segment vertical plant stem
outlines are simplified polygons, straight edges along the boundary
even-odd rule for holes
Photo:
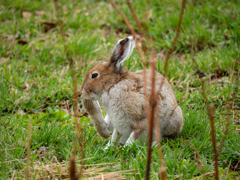
[[[157,110],[156,113],[156,115],[154,123],[155,123],[156,137],[158,144],[158,152],[160,160],[160,164],[161,164],[160,168],[161,180],[166,180],[167,178],[166,167],[164,159],[164,156],[162,148],[161,137],[161,132],[159,118],[159,110]],[[164,81],[164,76],[162,76],[162,78],[159,89],[161,91]],[[156,96],[157,106],[159,102],[159,98],[157,93],[156,92]]]
[[[157,123],[156,127],[157,125],[156,131],[158,132],[157,136],[158,144],[158,150],[160,158],[161,166],[160,170],[162,179],[166,179],[166,172],[165,163],[163,158],[163,154],[161,146],[161,140],[160,125],[158,120],[158,114],[157,116],[158,111],[155,110],[157,106],[158,100],[157,92],[156,94],[154,88],[152,88],[151,99],[153,99],[151,106],[152,111],[150,112],[147,94],[147,90],[146,69],[146,62],[144,57],[139,47],[136,38],[136,47],[139,53],[143,63],[144,67],[144,92],[145,96],[146,108],[149,125],[149,134],[148,145],[149,143],[148,150],[148,154],[147,173],[146,178],[149,178],[150,171],[151,153],[151,147],[153,127],[153,123]],[[142,26],[139,19],[132,6],[129,0],[127,0],[127,3],[132,14],[135,20],[138,25],[140,35],[142,40],[146,40],[145,39],[142,29]],[[151,47],[151,49],[153,57],[151,62],[152,74],[152,87],[155,87],[155,81],[154,83],[155,75],[155,66],[156,62],[155,57],[156,59],[156,53],[153,47],[152,45]],[[113,0],[110,0],[112,5],[116,10],[123,18],[126,24],[129,28],[132,34],[135,36],[135,32],[134,30],[128,21],[125,15],[119,10],[117,6]],[[142,49],[147,56],[147,52],[145,48]],[[148,40],[150,39],[151,41],[151,46],[152,44],[152,40],[151,40],[150,36],[148,36]],[[145,42],[146,41],[142,41],[142,45],[144,46]],[[161,85],[160,86],[164,85],[163,84],[164,79],[163,78]],[[147,35],[149,35],[148,31],[148,29],[146,30]]]
[[[202,91],[203,97],[207,106],[208,110],[210,123],[211,131],[212,146],[213,146],[214,159],[215,163],[214,162],[215,172],[215,179],[218,180],[219,180],[218,162],[218,153],[216,145],[216,140],[214,126],[214,116],[213,105],[210,105],[208,102],[205,91],[205,82],[203,79],[202,84]]]
[[[28,134],[27,149],[27,161],[26,176],[26,180],[30,180],[31,179],[30,176],[30,165],[31,159],[30,161],[31,157],[31,151],[30,153],[31,147],[31,140],[32,126],[32,122],[31,117],[29,117],[28,128]]]
[[[61,16],[58,0],[54,0],[54,4],[56,12],[58,24],[60,29],[60,33],[62,38],[63,43],[67,59],[69,63],[72,80],[73,92],[73,99],[72,97],[73,105],[73,118],[75,121],[75,133],[76,137],[73,148],[72,153],[73,158],[74,158],[76,151],[77,138],[78,140],[79,138],[81,142],[80,145],[80,157],[82,161],[84,158],[84,146],[83,129],[80,125],[79,123],[78,110],[77,106],[78,104],[78,99],[77,82],[76,71],[75,62],[72,57],[65,37],[65,33],[63,21],[61,20]],[[82,177],[82,167],[84,166],[80,166],[80,177]],[[83,164],[84,164],[83,160],[82,163]]]
[[[54,0],[55,4],[54,2],[57,18],[58,24],[60,29],[60,33],[62,38],[63,43],[66,54],[67,59],[69,63],[72,80],[73,92],[73,99],[72,97],[73,103],[73,109],[74,117],[78,118],[78,113],[77,108],[78,100],[77,83],[75,63],[72,57],[68,46],[66,41],[65,34],[64,25],[62,20],[61,19],[61,15],[59,6],[58,1],[59,0]]]
[[[234,72],[235,76],[234,74],[235,80],[235,87],[232,93],[232,100],[229,105],[228,110],[228,114],[227,116],[225,130],[224,135],[221,141],[220,146],[218,153],[219,156],[221,152],[224,145],[225,140],[228,132],[229,131],[230,119],[230,108],[233,108],[235,99],[236,99],[236,94],[238,93],[239,79],[239,69],[235,74]],[[238,68],[239,61],[237,61],[237,66]]]
[[[166,77],[167,73],[168,65],[168,63],[170,56],[172,53],[177,42],[177,40],[179,36],[181,28],[182,20],[185,8],[186,2],[186,0],[182,0],[182,4],[181,11],[179,16],[179,20],[177,30],[176,35],[171,45],[171,47],[168,52],[165,60],[164,71],[163,75]]]
[[[206,168],[203,163],[202,160],[202,158],[197,148],[193,146],[190,142],[191,139],[190,139],[187,141],[183,139],[181,139],[183,143],[187,144],[189,147],[193,149],[196,155],[196,157],[198,161],[199,167],[203,175],[206,171]]]
[[[80,176],[80,174],[77,174],[75,165],[76,163],[75,162],[75,158],[72,157],[70,160],[70,166],[69,170],[70,174],[70,179],[73,180],[78,180]]]
[[[164,180],[165,180],[167,176],[163,153],[162,149],[161,140],[161,134],[159,118],[159,112],[157,108],[159,99],[157,91],[155,89],[155,75],[156,57],[156,53],[152,45],[152,40],[151,43],[152,59],[150,62],[151,64],[151,80],[152,84],[151,91],[151,116],[149,119],[149,130],[148,149],[148,158],[147,162],[146,179],[149,179],[150,177],[150,169],[151,159],[152,145],[153,137],[152,139],[153,133],[153,124],[155,123],[156,136],[158,144],[158,152],[160,160],[160,165],[161,163],[160,170],[161,179]],[[161,90],[164,82],[164,78],[163,76],[160,85],[160,92]],[[150,36],[149,39],[151,40]]]
[[[216,180],[220,179],[219,178],[218,165],[218,156],[216,144],[216,140],[214,126],[214,118],[213,109],[213,105],[209,105],[209,113],[211,126],[211,130],[212,142],[214,154],[215,166],[215,176]]]
[[[148,120],[150,117],[150,112],[148,100],[147,93],[147,82],[146,65],[146,61],[144,56],[139,46],[137,39],[135,35],[136,34],[135,31],[129,22],[127,18],[121,10],[120,12],[120,10],[116,4],[113,0],[110,0],[111,3],[114,8],[122,17],[124,21],[130,30],[134,38],[137,50],[140,56],[143,63],[144,68],[143,72],[144,86],[144,92],[146,105],[146,109]]]
[[[151,83],[152,81],[151,88],[151,95],[150,99],[151,105],[150,103],[151,108],[151,112],[149,120],[149,130],[148,147],[148,152],[147,163],[146,176],[146,180],[149,180],[150,173],[151,157],[152,148],[153,134],[153,126],[155,114],[156,109],[157,105],[157,95],[155,91],[155,61],[151,61]]]
[[[142,49],[146,57],[148,57],[147,51],[147,47],[145,42],[145,38],[143,32],[141,23],[136,13],[133,8],[131,3],[130,0],[126,0],[128,6],[135,20],[135,21],[137,24],[140,36],[141,36],[141,39]]]

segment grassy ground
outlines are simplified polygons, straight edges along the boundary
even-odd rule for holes
[[[0,8],[0,35],[1,39],[0,48],[0,179],[25,179],[27,147],[28,122],[32,122],[31,155],[32,178],[38,178],[37,172],[42,175],[44,180],[63,173],[59,167],[54,167],[57,174],[46,170],[46,165],[63,164],[69,160],[75,137],[74,131],[75,127],[71,116],[72,108],[72,91],[69,67],[64,54],[63,47],[58,27],[55,27],[56,18],[53,3],[48,1],[15,0],[15,1],[2,1]],[[198,1],[188,0],[183,20],[181,33],[173,55],[171,57],[167,76],[172,85],[184,115],[184,128],[179,138],[163,141],[163,151],[169,179],[189,179],[206,174],[211,180],[214,168],[212,147],[207,109],[201,93],[201,79],[206,78],[208,100],[214,104],[217,145],[219,147],[224,133],[227,115],[230,111],[230,128],[226,138],[225,145],[219,157],[219,170],[221,179],[235,179],[240,177],[240,137],[239,133],[240,125],[240,96],[237,92],[234,106],[228,113],[227,109],[235,86],[233,74],[238,68],[235,61],[240,59],[239,50],[240,35],[239,31],[240,21],[240,0],[220,1]],[[67,41],[77,65],[79,88],[87,70],[93,65],[108,59],[116,41],[128,35],[129,31],[120,16],[112,7],[108,1],[88,0],[90,1],[62,0],[60,4],[63,10],[62,15],[68,37]],[[80,121],[84,127],[85,149],[85,164],[114,163],[110,165],[104,165],[105,172],[131,170],[123,173],[128,179],[143,179],[145,176],[147,148],[137,143],[123,150],[114,146],[106,151],[102,151],[107,141],[97,135],[90,120],[86,117],[82,117]],[[157,71],[163,72],[163,60],[175,35],[181,4],[179,0],[154,0],[150,7],[145,7],[145,1],[140,1],[134,1],[134,7],[140,18],[144,17],[144,9],[149,8],[148,26],[150,34],[154,40],[154,45],[159,57]],[[124,68],[134,71],[142,68],[141,61],[136,51],[124,65]],[[159,159],[156,146],[154,147],[151,174],[151,179],[159,179]],[[121,10],[126,14],[137,31],[137,27],[124,0],[116,1]]]

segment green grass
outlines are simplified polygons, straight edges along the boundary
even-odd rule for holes
[[[58,27],[53,31],[45,33],[42,21],[55,22],[56,18],[53,2],[41,0],[36,1],[24,0],[16,0],[12,2],[2,1],[0,8],[0,36],[1,40],[0,49],[0,179],[8,179],[13,177],[19,179],[25,179],[24,171],[26,167],[28,121],[32,122],[31,152],[42,146],[47,147],[44,158],[39,158],[40,152],[32,153],[31,160],[31,165],[38,161],[50,165],[54,156],[61,163],[69,160],[75,138],[75,126],[71,116],[68,112],[72,112],[72,83],[68,64],[63,50],[63,46]],[[164,140],[163,145],[164,157],[167,169],[168,179],[190,179],[214,171],[214,164],[209,122],[207,110],[201,92],[201,81],[200,74],[205,76],[207,87],[207,99],[215,106],[215,128],[218,148],[224,133],[228,104],[232,99],[232,93],[235,86],[233,75],[238,68],[235,61],[240,59],[239,50],[240,35],[239,31],[240,21],[240,0],[224,1],[211,0],[199,2],[188,0],[183,18],[181,35],[171,58],[167,75],[172,84],[178,101],[183,111],[184,119],[184,128],[179,138]],[[119,39],[129,35],[129,30],[118,13],[114,10],[109,2],[93,0],[80,2],[75,0],[70,1],[62,0],[61,6],[63,10],[62,19],[64,21],[68,44],[73,57],[76,62],[79,88],[87,70],[97,63],[108,60],[115,43]],[[98,136],[89,118],[83,116],[80,121],[84,128],[85,152],[86,164],[95,164],[113,162],[121,166],[108,170],[110,171],[132,170],[125,175],[129,179],[144,179],[146,170],[147,152],[147,146],[137,142],[131,147],[122,148],[111,147],[106,151],[102,150],[108,141]],[[148,21],[149,32],[154,40],[154,46],[159,55],[157,70],[163,72],[164,58],[175,36],[182,1],[173,0],[169,1],[160,1],[154,0],[149,8],[151,12]],[[240,176],[240,166],[234,170],[240,159],[239,110],[240,104],[238,91],[235,101],[235,109],[230,109],[230,127],[223,150],[219,157],[219,168],[221,179],[235,179]],[[139,55],[134,51],[133,55],[124,64],[124,68],[134,71],[143,68]],[[154,147],[151,170],[151,179],[159,179],[159,170],[160,164],[156,146]],[[120,9],[125,13],[137,31],[137,26],[127,7],[125,1],[116,1]],[[144,16],[145,1],[134,1],[133,5],[141,20]],[[199,151],[201,161],[205,168],[201,170],[195,151],[192,147]],[[23,10],[32,13],[29,18],[22,17]],[[29,42],[24,45],[16,43],[22,38]],[[219,77],[214,80],[213,75],[220,69]]]

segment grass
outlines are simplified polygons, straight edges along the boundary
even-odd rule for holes
[[[75,129],[71,114],[72,110],[72,95],[71,78],[67,61],[63,51],[63,46],[58,27],[47,32],[43,22],[56,22],[56,18],[53,3],[49,1],[41,1],[17,0],[13,2],[2,1],[0,8],[0,35],[1,39],[0,48],[0,167],[0,179],[25,179],[28,121],[32,120],[31,159],[31,167],[37,162],[41,164],[63,163],[69,160],[75,137]],[[206,107],[201,92],[201,79],[206,78],[208,100],[215,105],[215,128],[218,148],[224,133],[226,119],[228,114],[227,107],[232,98],[232,93],[235,86],[234,79],[234,73],[238,68],[235,63],[239,58],[239,48],[240,36],[239,32],[240,20],[240,1],[194,1],[188,0],[182,24],[182,30],[170,62],[167,76],[172,85],[184,116],[184,128],[179,138],[163,140],[163,146],[164,156],[167,169],[168,179],[191,179],[206,174],[211,180],[214,169],[212,148],[209,121]],[[80,2],[74,0],[70,1],[62,0],[61,5],[63,11],[62,16],[65,25],[69,47],[76,63],[79,83],[79,88],[87,70],[97,63],[108,60],[116,41],[128,35],[129,31],[120,16],[114,10],[109,2],[93,0]],[[137,143],[125,149],[113,147],[106,151],[102,150],[108,141],[98,136],[90,120],[85,116],[79,120],[84,127],[85,153],[85,164],[113,163],[120,166],[104,170],[108,172],[130,170],[130,172],[122,173],[129,179],[141,179],[145,178],[147,146]],[[176,0],[166,1],[154,1],[149,8],[151,13],[148,17],[149,34],[154,38],[154,46],[160,58],[156,69],[162,73],[166,52],[170,46],[176,31],[181,2]],[[220,179],[234,179],[239,178],[240,169],[239,164],[240,152],[239,117],[240,97],[238,92],[233,106],[230,110],[230,129],[227,135],[224,148],[219,158]],[[140,58],[136,51],[124,65],[124,68],[134,71],[143,68]],[[151,179],[159,179],[159,159],[156,146],[154,147],[151,174]],[[125,1],[117,1],[120,8],[127,16],[137,31],[137,26],[127,7]],[[133,3],[135,10],[141,19],[144,15],[145,1],[141,0]],[[39,170],[35,169],[32,173],[37,180],[37,172],[44,174],[43,168]],[[28,42],[24,45],[17,43],[22,39]],[[199,153],[201,161],[201,167],[198,158],[195,148]],[[23,12],[29,12],[31,17],[25,16]],[[41,152],[40,147],[45,147]]]

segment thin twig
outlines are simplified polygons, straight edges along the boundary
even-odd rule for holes
[[[202,84],[202,94],[208,109],[211,130],[212,143],[214,155],[214,159],[215,163],[214,162],[215,168],[215,176],[216,180],[219,180],[218,162],[218,153],[216,145],[216,140],[214,128],[214,116],[213,105],[210,105],[207,99],[205,91],[205,82],[203,79]]]
[[[186,1],[187,0],[183,0],[182,2],[182,6],[177,29],[176,35],[169,51],[166,57],[165,63],[163,76],[165,76],[166,76],[168,67],[168,63],[170,56],[172,53],[177,41],[178,37],[179,36],[181,27],[182,19],[185,7]],[[160,158],[161,166],[161,175],[162,179],[166,179],[166,170],[164,160],[164,158],[161,146],[161,135],[160,128],[157,128],[158,126],[160,127],[159,121],[157,120],[158,118],[158,111],[157,113],[157,117],[155,122],[157,122],[156,128],[156,130],[159,132],[157,133],[158,147],[159,147],[158,150]],[[147,32],[147,36],[151,41],[151,45],[153,44],[148,32],[148,29],[145,22],[145,31]],[[160,83],[159,90],[157,91],[161,92],[162,87],[164,83],[164,77],[163,78]],[[151,47],[152,54],[154,57],[156,53],[152,45]],[[146,179],[149,179],[149,173],[150,169],[147,168],[147,174]],[[148,6],[150,3],[150,1],[148,1]],[[156,99],[158,100],[158,97],[156,96],[157,97]],[[147,167],[150,167],[148,164]],[[151,157],[150,155],[149,158]],[[150,147],[149,149],[151,149]]]
[[[166,77],[167,73],[168,65],[168,63],[170,56],[172,53],[177,42],[177,40],[179,36],[181,28],[182,20],[183,16],[186,3],[186,0],[182,0],[182,5],[180,14],[179,19],[177,30],[176,35],[171,45],[171,47],[168,52],[165,60],[164,71],[163,75]]]
[[[65,37],[65,33],[63,21],[61,19],[61,15],[59,6],[58,1],[59,0],[54,0],[55,4],[54,2],[57,18],[58,24],[60,29],[60,33],[62,38],[63,43],[67,58],[68,61],[70,66],[70,70],[72,79],[73,91],[73,109],[74,117],[77,118],[78,118],[78,112],[77,108],[78,100],[77,81],[76,75],[75,64],[75,63],[72,57]]]
[[[62,38],[63,43],[67,58],[69,63],[72,80],[73,92],[73,99],[72,97],[73,105],[73,116],[75,120],[75,134],[76,136],[72,152],[73,159],[75,157],[77,139],[80,139],[81,143],[80,144],[80,155],[82,160],[85,158],[84,157],[84,145],[83,130],[79,123],[78,110],[77,106],[78,104],[78,99],[77,80],[75,67],[75,63],[72,57],[68,46],[65,37],[65,33],[63,21],[61,19],[60,7],[59,6],[58,0],[54,0],[54,5],[56,12],[58,24],[60,29],[60,33]],[[82,177],[82,166],[80,168],[80,177]],[[82,164],[85,162],[82,161]]]
[[[160,124],[158,120],[158,112],[155,107],[151,107],[151,116],[149,119],[149,130],[148,149],[148,157],[147,164],[146,179],[150,178],[149,177],[150,169],[151,157],[152,137],[153,127],[153,123],[156,123],[155,128],[157,133],[158,149],[160,160],[161,165],[160,170],[161,177],[163,180],[166,179],[166,169],[162,150],[161,139]],[[153,99],[154,99],[154,102],[151,100],[152,104],[153,105],[158,104],[158,98],[157,93],[154,92],[155,84],[155,74],[156,58],[156,54],[155,49],[154,49],[152,44],[152,40],[149,35],[148,29],[146,28],[147,39],[150,40],[152,56],[151,66],[152,72],[152,86],[151,99]],[[138,26],[140,37],[141,35],[142,45],[142,49],[147,57],[148,57],[147,53],[147,49],[146,47],[144,34],[142,29],[143,29],[140,21],[129,0],[127,0],[127,3],[130,10]]]
[[[134,35],[135,37],[135,33],[136,34],[134,29],[130,23],[129,22],[127,18],[123,12],[121,11],[113,0],[110,0],[110,1],[112,5],[115,9],[122,17],[124,21],[130,30],[133,36]]]
[[[151,68],[152,70],[152,85],[151,100],[152,104],[151,111],[151,116],[149,119],[149,130],[148,149],[148,158],[147,162],[146,179],[149,179],[150,169],[152,145],[152,141],[153,123],[156,123],[155,128],[157,133],[156,135],[158,143],[158,151],[160,159],[161,166],[160,169],[161,179],[166,179],[166,170],[163,153],[162,150],[161,139],[160,124],[158,120],[158,112],[155,107],[158,103],[158,97],[156,92],[155,94],[155,76],[156,56],[156,52],[154,48],[153,47],[153,43],[148,31],[148,28],[145,28],[145,33],[147,36],[147,38],[150,42],[150,46],[152,54]],[[142,30],[143,29],[139,19],[131,4],[129,0],[127,0],[127,3],[130,10],[138,26],[140,37],[141,35],[142,44],[142,48],[146,56],[148,57],[146,47],[144,34]]]
[[[146,109],[148,120],[150,117],[150,111],[148,102],[147,91],[147,81],[146,66],[147,66],[145,58],[140,48],[135,34],[136,34],[135,31],[129,22],[127,18],[123,12],[121,11],[120,10],[116,4],[113,0],[110,0],[110,1],[112,5],[115,9],[122,17],[124,21],[130,30],[134,38],[137,50],[140,56],[143,63],[144,68],[143,72],[144,86],[144,92],[146,105]]]
[[[162,147],[161,140],[161,132],[159,118],[159,110],[157,110],[155,114],[155,122],[154,120],[155,126],[154,125],[156,132],[156,137],[158,144],[158,152],[160,160],[160,165],[161,163],[160,170],[161,178],[162,180],[166,180],[167,178],[166,167],[165,163],[164,158]],[[164,83],[164,79],[165,79],[163,75],[162,78],[160,85],[159,90],[161,90]],[[159,98],[158,93],[156,93],[156,101],[157,101],[156,103],[158,104],[160,99]]]
[[[228,117],[227,115],[225,130],[224,135],[221,141],[218,153],[219,156],[222,151],[222,147],[223,148],[226,137],[229,130],[230,120],[230,108],[233,108],[235,99],[236,99],[236,95],[238,92],[239,75],[239,71],[235,73],[235,87],[232,94],[232,100],[229,105],[228,110]],[[237,68],[239,63],[240,62],[237,62]]]
[[[146,108],[149,125],[149,138],[148,145],[149,143],[148,150],[148,158],[147,169],[147,173],[146,177],[149,177],[150,168],[151,156],[151,144],[152,140],[153,122],[157,122],[158,124],[157,123],[158,128],[156,129],[158,133],[157,137],[158,143],[158,150],[160,158],[161,166],[160,170],[162,179],[166,179],[166,172],[165,163],[163,158],[163,154],[161,146],[161,140],[160,125],[158,120],[154,120],[154,119],[158,119],[158,115],[156,116],[155,110],[157,106],[158,101],[158,97],[154,90],[155,86],[155,81],[154,83],[155,75],[155,66],[156,62],[155,57],[156,59],[156,54],[155,50],[152,45],[151,48],[151,49],[153,57],[151,62],[152,74],[152,86],[151,99],[155,99],[152,101],[151,108],[151,114],[148,103],[148,99],[146,89],[147,91],[146,74],[146,62],[142,53],[141,52],[137,42],[136,41],[137,46],[136,46],[139,53],[141,57],[144,67],[144,92],[145,96]],[[127,3],[131,12],[133,15],[135,20],[138,25],[139,30],[141,37],[142,41],[143,40],[145,39],[142,31],[142,27],[139,19],[137,15],[132,7],[130,2],[127,0]],[[128,21],[126,17],[118,8],[114,1],[110,0],[112,5],[123,18],[126,24],[129,28],[133,35],[135,36],[135,32],[134,30]],[[152,42],[147,28],[146,33],[148,36],[148,40],[151,40],[151,46]],[[161,85],[162,87],[163,83],[164,79],[163,78]],[[145,43],[145,41],[143,41],[143,47]],[[145,54],[147,53],[146,51]]]
[[[167,73],[168,65],[168,63],[170,56],[172,53],[177,41],[178,37],[180,33],[181,28],[182,18],[183,16],[186,3],[186,0],[182,0],[182,5],[179,19],[178,26],[177,30],[176,35],[173,42],[172,43],[171,47],[167,54],[165,62],[163,77],[160,83],[159,89],[158,92],[161,93],[162,87],[164,83],[164,77],[166,77]],[[157,132],[158,132],[156,137],[157,137],[159,147],[158,150],[160,158],[161,165],[161,169],[160,170],[162,179],[166,179],[167,177],[166,173],[166,169],[165,165],[164,158],[161,146],[161,135],[160,128],[158,128],[158,126],[160,127],[160,124],[158,120],[156,121],[157,123],[156,128]],[[155,51],[152,50],[152,53],[153,51],[155,56]],[[158,114],[157,114],[157,117],[160,115]],[[148,4],[150,3],[149,1]],[[157,113],[159,113],[158,111]]]
[[[151,159],[152,146],[153,136],[153,126],[155,114],[156,108],[158,107],[157,104],[157,94],[155,90],[155,60],[151,61],[151,83],[152,81],[151,88],[151,95],[150,99],[151,105],[150,103],[151,108],[151,112],[150,117],[148,123],[149,121],[149,130],[148,147],[148,152],[147,163],[146,176],[146,180],[149,180],[150,171]]]
[[[151,117],[149,121],[149,129],[148,156],[147,166],[146,173],[146,179],[149,179],[150,177],[150,169],[152,146],[152,137],[153,125],[153,121],[155,124],[156,136],[158,144],[158,152],[160,160],[160,165],[161,163],[160,169],[161,179],[164,180],[167,178],[166,168],[164,160],[164,157],[162,149],[161,138],[161,134],[159,118],[159,112],[154,106],[158,107],[159,99],[158,93],[159,92],[155,91],[155,77],[156,73],[155,69],[156,63],[156,53],[154,49],[151,41],[150,45],[151,50],[152,54],[151,62],[150,60],[151,66],[151,73],[152,71],[151,79],[152,77],[151,100],[152,104],[151,111]],[[162,78],[159,89],[161,92],[162,87],[164,83],[164,78],[162,75]],[[151,40],[150,36],[149,36],[148,40],[149,39]],[[154,101],[153,99],[154,97]]]
[[[139,32],[141,39],[141,41],[142,49],[146,57],[148,57],[147,51],[147,47],[145,42],[145,38],[143,32],[141,23],[137,15],[132,6],[131,2],[128,0],[126,0],[128,6],[137,24]]]
[[[196,155],[198,161],[199,167],[203,175],[206,171],[206,168],[203,163],[202,160],[202,158],[197,148],[190,143],[191,138],[187,141],[183,139],[180,139],[191,148],[193,149]]]
[[[163,76],[165,76],[166,76],[168,67],[168,63],[170,56],[172,53],[177,41],[178,37],[180,33],[181,25],[186,2],[186,0],[183,0],[182,2],[182,6],[177,29],[176,35],[169,51],[166,57],[165,63]],[[166,170],[164,160],[164,158],[161,146],[161,135],[160,128],[156,128],[157,132],[158,131],[157,135],[158,145],[158,150],[160,158],[161,166],[160,173],[161,171],[161,177],[162,179],[166,179]],[[161,92],[163,84],[164,84],[164,77],[163,78],[162,80],[161,80],[158,92]],[[147,179],[149,179],[150,168],[150,165],[147,165],[148,168],[149,166],[149,170],[147,167],[146,178]],[[146,22],[145,24],[145,30],[151,41],[151,45],[152,45],[152,41],[149,35],[147,25],[146,27]],[[158,126],[160,127],[159,121],[158,120],[159,112],[155,112],[158,114],[155,122],[159,123],[155,126],[157,127]],[[154,57],[156,53],[153,47],[154,46],[151,46],[151,50]],[[148,158],[151,158],[151,153],[150,151],[149,154]],[[150,1],[148,1],[148,6],[150,3]],[[158,96],[156,96],[157,101],[158,100]],[[149,147],[149,150],[151,150],[151,147]],[[149,163],[151,162],[146,162]]]

